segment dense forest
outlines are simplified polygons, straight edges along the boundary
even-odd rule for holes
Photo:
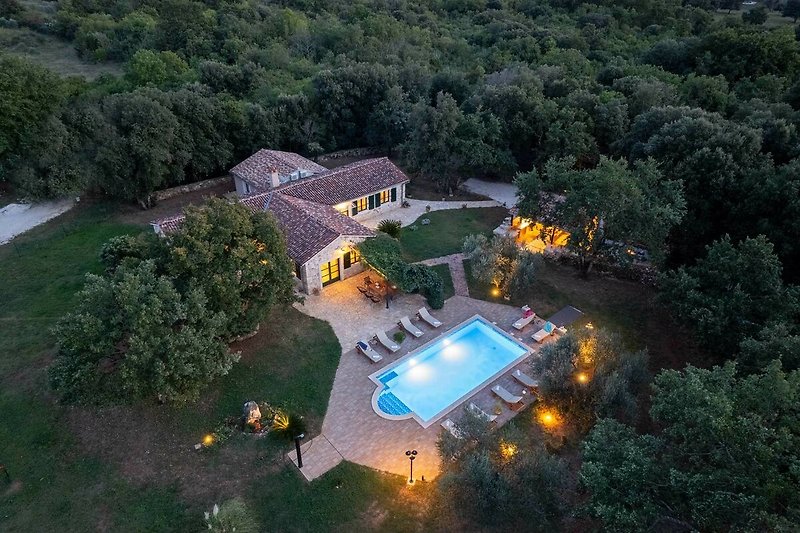
[[[653,157],[668,177],[682,182],[688,209],[683,221],[670,235],[671,264],[681,264],[703,255],[705,246],[726,233],[736,240],[762,233],[773,243],[790,280],[800,277],[800,251],[795,238],[800,231],[798,115],[800,51],[791,24],[766,26],[752,17],[719,18],[715,9],[732,7],[700,1],[594,2],[517,0],[416,2],[408,1],[159,1],[63,0],[49,16],[11,0],[0,13],[5,25],[23,25],[70,40],[85,60],[123,63],[124,76],[104,75],[91,82],[57,78],[41,68],[4,55],[1,72],[0,177],[23,195],[43,197],[94,190],[149,205],[155,189],[216,175],[259,148],[269,146],[313,155],[337,149],[376,145],[400,157],[409,169],[431,177],[446,191],[471,174],[509,180],[516,172],[540,168],[551,158],[575,157],[577,167],[593,167],[602,155],[634,161]]]
[[[71,43],[83,60],[120,66],[120,75],[104,74],[91,80],[60,76],[13,54],[0,52],[0,183],[18,196],[37,199],[90,192],[151,208],[155,190],[217,176],[263,146],[293,151],[312,157],[334,150],[375,146],[394,158],[417,179],[430,180],[445,194],[470,176],[534,184],[530,190],[567,193],[566,205],[585,228],[600,216],[609,227],[625,227],[635,244],[661,243],[659,288],[663,303],[693,332],[703,350],[734,363],[708,370],[664,371],[656,378],[650,403],[653,434],[643,434],[605,414],[586,435],[581,480],[590,493],[587,513],[615,530],[642,530],[659,523],[674,530],[789,529],[798,522],[797,410],[800,382],[800,146],[800,8],[798,0],[769,1],[736,15],[740,3],[730,0],[432,0],[66,0],[35,4],[12,0],[0,4],[0,27],[30,29]],[[625,361],[614,361],[598,398],[610,399],[628,378]],[[563,361],[571,362],[579,350],[562,345]],[[481,479],[455,479],[454,486],[482,485]],[[480,490],[464,495],[464,501],[481,500]]]

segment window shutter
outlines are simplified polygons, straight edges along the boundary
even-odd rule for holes
[[[380,193],[377,193],[374,195],[375,199],[375,208],[380,207],[381,203],[381,197]]]
[[[396,188],[392,188],[391,191],[391,202],[395,202],[397,199],[397,190]]]
[[[375,207],[375,197],[374,195],[370,195],[368,198],[368,209],[374,209]]]
[[[352,207],[351,212],[353,217],[354,216],[357,214],[358,214],[358,203],[357,201],[353,201],[352,203]]]
[[[344,267],[344,269],[350,268],[351,264],[351,254],[350,252],[346,252],[343,257]]]

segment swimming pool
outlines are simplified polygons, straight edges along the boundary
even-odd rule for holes
[[[395,420],[413,418],[426,428],[475,391],[525,358],[530,352],[529,348],[503,331],[481,316],[476,315],[459,325],[443,336],[435,339],[410,353],[393,364],[371,375],[370,379],[378,386],[372,398],[373,410],[382,417]]]

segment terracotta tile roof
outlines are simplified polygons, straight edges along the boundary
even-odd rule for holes
[[[331,207],[296,198],[279,193],[275,193],[269,201],[268,208],[275,216],[283,230],[286,237],[289,254],[292,259],[301,264],[306,262],[341,235],[365,237],[373,236],[374,232],[352,219],[342,215]]]
[[[346,201],[356,199],[409,181],[408,177],[386,157],[360,161],[339,167],[307,179],[282,185],[279,191],[284,194],[322,204],[333,205]]]
[[[240,198],[238,202],[255,211],[269,211],[275,216],[287,240],[288,255],[295,261],[303,264],[340,236],[370,237],[376,234],[372,231],[354,220],[341,214],[331,207],[271,191]],[[185,217],[178,215],[155,221],[151,224],[160,226],[163,233],[168,234],[177,230]]]
[[[272,150],[262,149],[257,152],[232,168],[230,173],[262,189],[271,189],[271,172],[275,168],[279,175],[284,177],[299,170],[305,170],[314,174],[318,174],[328,169],[295,153]]]

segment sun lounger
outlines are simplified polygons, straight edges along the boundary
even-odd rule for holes
[[[356,345],[357,350],[370,359],[374,363],[379,362],[384,358],[379,354],[375,350],[371,348],[367,342],[363,341],[358,341]]]
[[[421,330],[411,323],[410,319],[406,316],[402,317],[399,323],[406,331],[415,337],[419,337],[423,335],[423,331]]]
[[[538,381],[532,378],[520,370],[518,369],[512,373],[513,378],[520,383],[525,386],[530,388],[534,388],[538,387]]]
[[[448,418],[443,421],[441,425],[444,429],[451,433],[454,437],[459,439],[463,438],[462,432],[458,429],[453,421]]]
[[[536,315],[527,305],[522,308],[523,313],[522,317],[512,324],[513,327],[518,330],[522,330],[526,326],[536,319]]]
[[[522,396],[513,395],[508,391],[500,385],[496,385],[490,390],[495,394],[503,400],[508,403],[512,405],[522,402]]]
[[[433,327],[436,328],[440,327],[443,323],[437,319],[430,314],[426,307],[422,307],[424,308],[419,309],[418,314],[419,317]]]
[[[540,343],[554,332],[556,328],[552,323],[548,321],[545,324],[542,329],[535,333],[532,337],[535,341],[540,342]]]
[[[379,331],[376,335],[377,338],[382,345],[392,352],[397,352],[400,348],[400,346],[388,337],[384,331]]]
[[[487,413],[482,409],[474,403],[470,403],[468,408],[471,412],[477,416],[486,420],[489,422],[493,422],[497,419],[498,415],[491,415]]]

